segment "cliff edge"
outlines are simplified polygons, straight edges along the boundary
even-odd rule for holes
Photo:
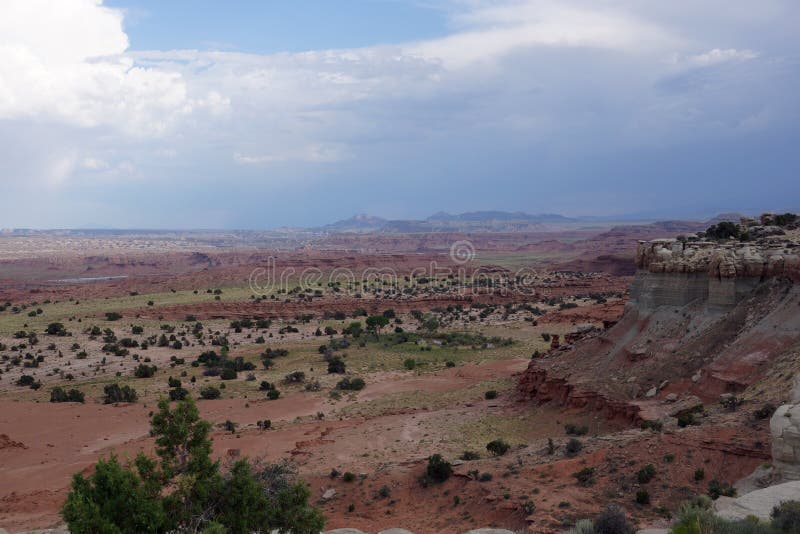
[[[720,395],[734,395],[750,401],[783,403],[791,386],[783,377],[794,376],[800,364],[800,230],[796,215],[763,215],[759,220],[745,219],[739,224],[721,223],[695,235],[641,242],[635,256],[636,272],[624,314],[614,326],[588,334],[570,346],[562,346],[531,362],[518,383],[521,396],[543,402],[554,401],[566,406],[601,410],[609,417],[626,419],[632,422],[675,415],[688,405],[720,400]]]

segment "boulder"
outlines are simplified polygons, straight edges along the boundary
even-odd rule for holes
[[[378,534],[413,534],[413,533],[405,529],[399,528],[392,528],[384,530],[383,530],[377,533]]]
[[[738,498],[720,497],[714,504],[715,512],[721,517],[731,520],[745,519],[749,514],[763,520],[769,520],[773,508],[783,502],[790,500],[800,500],[800,481],[795,480],[751,492]]]
[[[332,530],[325,531],[321,534],[367,534],[360,530],[352,528],[340,528]]]
[[[773,464],[777,475],[786,480],[800,480],[800,374],[795,379],[793,389],[790,393],[790,404],[780,406],[774,413],[770,421],[770,428],[772,448]]]
[[[496,528],[482,528],[478,529],[468,530],[465,534],[515,534],[514,532],[509,530]]]
[[[321,498],[322,502],[327,502],[335,497],[337,492],[334,488],[330,488],[324,492]]]

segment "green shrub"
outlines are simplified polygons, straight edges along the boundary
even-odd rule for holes
[[[137,378],[148,378],[153,377],[157,369],[157,366],[149,366],[145,364],[139,364],[134,371],[134,376]]]
[[[651,464],[648,464],[638,471],[637,475],[637,479],[640,484],[644,484],[648,483],[652,480],[656,473],[655,467]]]
[[[776,409],[774,405],[767,403],[760,408],[753,412],[753,417],[758,420],[762,420],[771,418]]]
[[[486,400],[492,400],[497,398],[499,393],[495,390],[489,390],[485,392],[484,396]]]
[[[729,483],[725,482],[721,482],[715,479],[709,483],[708,494],[714,501],[721,496],[731,497],[735,497],[737,491]]]
[[[639,489],[636,494],[636,503],[640,505],[647,505],[650,503],[650,499],[649,492],[645,489]]]
[[[51,392],[50,402],[54,403],[71,402],[84,403],[85,399],[84,394],[80,391],[76,389],[65,390],[60,387],[55,387]]]
[[[343,374],[346,370],[346,366],[344,361],[338,356],[334,356],[329,359],[327,367],[327,372],[330,374]]]
[[[771,513],[772,526],[779,531],[785,533],[796,533],[800,532],[800,501],[795,500],[782,502],[779,506],[774,507]]]
[[[353,473],[348,471],[344,473],[342,478],[344,482],[348,482],[349,483],[355,481],[356,477],[357,476]]]
[[[179,387],[169,389],[169,399],[172,401],[182,401],[188,397],[189,393],[185,388]]]
[[[452,465],[448,462],[439,454],[435,454],[429,457],[426,472],[427,478],[431,481],[437,483],[441,483],[447,480],[452,474]]]
[[[486,449],[494,456],[501,456],[505,454],[510,449],[510,445],[502,439],[497,439],[490,442],[486,445]]]
[[[565,449],[567,456],[573,456],[579,453],[583,449],[583,444],[578,440],[572,437],[567,443]]]
[[[220,398],[221,394],[220,390],[215,387],[211,386],[206,386],[200,389],[200,396],[204,399],[211,400]]]
[[[365,386],[365,381],[360,378],[352,378],[346,377],[338,382],[335,389],[344,390],[348,390],[357,391],[362,390]]]
[[[108,404],[119,403],[131,403],[136,402],[138,397],[136,391],[128,385],[121,386],[115,383],[104,386],[104,403]]]
[[[663,428],[663,423],[658,420],[646,420],[641,422],[640,427],[643,431],[649,429],[656,431],[661,431]]]
[[[219,375],[222,380],[232,380],[237,378],[237,371],[232,368],[227,367],[223,368]]]
[[[284,376],[284,383],[288,384],[297,383],[301,383],[305,381],[305,373],[301,371],[295,371]]]
[[[564,427],[567,435],[578,436],[582,436],[588,433],[588,426],[577,426],[573,424],[566,424]]]
[[[268,400],[277,400],[280,396],[280,391],[276,389],[271,389],[267,392],[267,396],[266,394]]]
[[[465,461],[469,461],[481,459],[479,453],[472,451],[464,451],[460,457],[459,458],[460,460]]]
[[[595,534],[633,534],[635,529],[626,518],[625,510],[614,504],[610,504],[596,517],[594,522],[595,530]]]
[[[580,470],[572,474],[579,484],[583,486],[589,486],[595,483],[594,482],[595,468],[591,467],[585,467]]]
[[[210,423],[201,419],[192,399],[179,402],[172,410],[166,398],[158,402],[159,411],[151,418],[151,434],[155,439],[158,461],[139,453],[132,465],[123,466],[112,456],[110,460],[100,460],[89,479],[79,473],[74,476],[71,488],[61,512],[70,532],[77,534],[108,532],[123,534],[143,532],[181,532],[187,530],[206,533],[287,532],[306,533],[319,532],[323,529],[325,520],[321,513],[307,503],[311,493],[307,486],[295,479],[296,472],[289,463],[267,464],[252,464],[245,459],[236,461],[226,473],[221,472],[219,463],[211,459]]]
[[[405,369],[407,370],[411,370],[415,369],[416,365],[417,365],[416,360],[412,359],[413,358],[409,358],[404,360],[403,364]]]
[[[594,534],[595,530],[594,524],[592,520],[588,519],[580,519],[575,525],[571,530],[570,528],[569,534]]]

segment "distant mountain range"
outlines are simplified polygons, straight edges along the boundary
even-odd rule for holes
[[[321,234],[356,233],[402,234],[407,233],[464,232],[542,232],[580,226],[589,227],[603,227],[637,225],[654,223],[665,224],[673,223],[678,228],[690,223],[691,228],[699,224],[704,228],[723,220],[738,221],[741,215],[737,213],[725,213],[704,221],[692,218],[669,220],[657,218],[635,218],[631,216],[571,217],[551,213],[531,214],[522,212],[488,211],[475,211],[456,214],[438,212],[424,219],[398,219],[394,220],[366,214],[361,214],[320,227],[306,228],[292,228],[286,227],[269,230],[236,230],[206,229],[184,230],[156,229],[107,229],[91,227],[72,229],[0,229],[0,235],[13,236],[47,235],[52,236],[110,236],[159,235],[167,238],[179,235],[187,236],[220,233],[249,238],[253,234],[275,237],[310,237]]]
[[[499,232],[544,231],[555,226],[569,225],[587,222],[579,218],[571,218],[556,214],[530,214],[522,212],[487,211],[475,211],[456,214],[439,212],[422,220],[391,220],[365,214],[361,214],[324,226],[318,229],[325,232],[362,233],[415,233],[438,232]]]

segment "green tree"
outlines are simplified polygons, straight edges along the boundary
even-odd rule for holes
[[[145,483],[140,475],[129,467],[123,467],[113,455],[107,460],[99,460],[92,475],[88,479],[79,473],[73,476],[72,488],[62,509],[62,515],[73,534],[115,533],[136,534],[144,532],[157,532],[165,530],[167,526],[167,518],[157,492],[152,492],[152,487]]]
[[[321,512],[308,504],[310,491],[303,483],[293,480],[294,472],[283,464],[254,465],[245,459],[236,462],[228,473],[221,474],[218,463],[211,460],[210,423],[201,419],[194,401],[188,397],[171,408],[168,399],[160,399],[157,413],[151,418],[151,434],[155,439],[158,461],[139,454],[133,466],[121,466],[115,457],[99,461],[92,476],[88,479],[76,474],[62,514],[71,532],[78,534],[89,533],[187,532],[230,533],[271,532],[306,534],[317,533],[322,530],[325,520]]]
[[[225,481],[221,499],[220,508],[221,512],[216,521],[227,528],[229,532],[237,534],[246,534],[259,530],[261,526],[266,524],[267,520],[266,512],[269,504],[263,489],[253,474],[251,466],[247,460],[243,459],[235,463]]]
[[[383,327],[387,326],[389,322],[389,318],[383,315],[375,315],[369,316],[366,320],[367,330],[374,333],[377,339],[379,338],[380,332]]]

